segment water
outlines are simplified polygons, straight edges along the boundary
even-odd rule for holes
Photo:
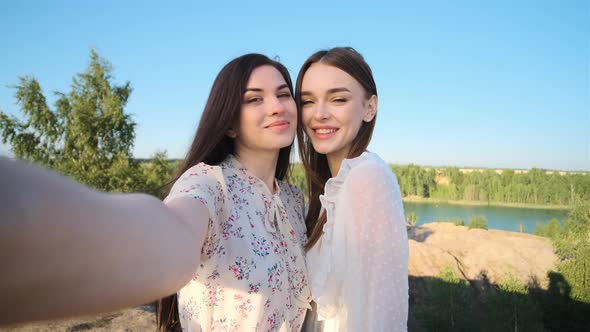
[[[462,218],[467,226],[469,221],[470,216],[479,215],[485,216],[487,220],[488,229],[495,229],[518,232],[521,223],[525,233],[533,233],[537,224],[546,224],[551,218],[556,218],[563,222],[567,218],[568,210],[532,209],[526,208],[497,207],[456,205],[441,203],[420,203],[404,202],[404,206],[406,214],[413,212],[418,216],[418,225],[439,220],[457,217]]]

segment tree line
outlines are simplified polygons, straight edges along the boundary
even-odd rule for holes
[[[490,203],[505,203],[572,206],[579,200],[590,200],[590,177],[589,173],[560,174],[556,172],[548,172],[542,169],[534,168],[524,172],[518,172],[510,169],[504,170],[500,173],[490,170],[463,172],[458,167],[434,168],[428,168],[415,165],[391,165],[392,170],[397,177],[403,197],[431,198],[449,201],[468,201]],[[301,164],[294,164],[292,168],[291,181],[303,189],[307,187],[303,168]]]
[[[491,203],[508,203],[573,206],[577,200],[590,200],[590,175],[582,173],[566,174],[562,175],[557,172],[548,172],[542,169],[534,168],[524,172],[517,172],[509,169],[498,172],[489,169],[480,171],[462,172],[458,167],[449,167],[437,169],[420,167],[415,165],[400,166],[395,165],[391,168],[397,176],[403,196],[417,196],[423,198],[431,198],[456,201],[477,201]]]

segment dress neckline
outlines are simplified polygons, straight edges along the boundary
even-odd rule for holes
[[[272,197],[276,196],[280,196],[281,190],[279,183],[276,177],[273,180],[273,185],[275,188],[275,193],[273,194],[264,181],[257,176],[247,168],[232,154],[228,154],[228,156],[225,160],[224,163],[231,168],[239,170],[242,174],[242,175],[255,181],[257,187],[266,195]]]

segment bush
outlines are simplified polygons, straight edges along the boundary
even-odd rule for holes
[[[418,221],[418,217],[417,216],[414,212],[411,212],[406,214],[406,223],[412,227],[416,225]]]
[[[301,189],[307,199],[308,198],[307,185],[305,170],[302,163],[295,163],[291,165],[290,173],[289,171],[287,181],[292,184],[295,185]]]
[[[498,293],[491,301],[492,315],[495,322],[495,329],[503,331],[538,331],[543,330],[542,319],[542,312],[537,302],[530,296],[528,287],[512,274],[508,273],[500,281],[497,287]]]
[[[538,224],[535,229],[534,233],[535,235],[547,237],[551,239],[555,239],[561,232],[562,228],[561,223],[558,219],[554,218],[553,218],[546,224]]]
[[[416,309],[416,317],[422,328],[427,331],[469,331],[476,330],[477,320],[473,319],[472,312],[472,301],[473,291],[467,282],[456,275],[456,274],[450,266],[444,266],[437,276],[428,282],[427,287],[427,296]]]
[[[483,216],[471,216],[469,220],[468,229],[473,229],[475,228],[487,230],[488,229],[487,224],[487,219]]]
[[[456,218],[451,218],[450,221],[451,222],[455,225],[458,226],[465,226],[465,223],[463,219],[462,218],[454,217]]]

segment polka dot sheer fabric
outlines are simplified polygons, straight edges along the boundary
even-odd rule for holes
[[[398,182],[388,165],[375,154],[366,152],[357,158],[344,160],[337,176],[331,179],[326,183],[324,195],[319,198],[327,215],[327,220],[322,238],[307,254],[307,263],[312,291],[312,296],[317,305],[318,320],[323,321],[323,331],[406,331],[408,310],[408,243],[403,206]]]

